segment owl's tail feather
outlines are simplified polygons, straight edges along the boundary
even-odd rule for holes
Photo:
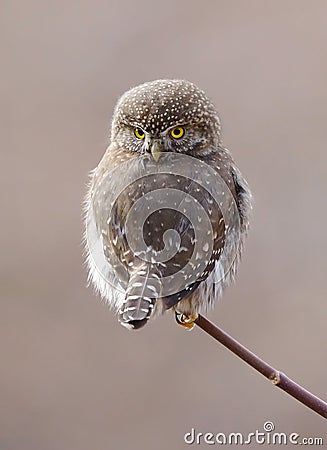
[[[159,276],[155,272],[153,268],[145,266],[136,271],[131,275],[126,292],[126,297],[119,313],[119,320],[122,325],[130,329],[138,329],[142,327],[146,324],[150,317],[156,301],[160,294],[161,285]]]

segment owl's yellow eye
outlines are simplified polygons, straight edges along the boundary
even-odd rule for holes
[[[138,128],[137,127],[134,131],[135,136],[139,139],[142,140],[145,138],[145,134],[142,129]]]
[[[175,127],[177,128],[173,128],[170,132],[171,136],[175,139],[179,139],[183,136],[185,132],[184,128],[180,127]]]

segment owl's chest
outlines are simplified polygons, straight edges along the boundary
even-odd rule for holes
[[[128,185],[121,193],[114,204],[112,210],[112,215],[109,226],[109,238],[119,259],[123,258],[127,265],[143,260],[157,264],[166,275],[170,275],[185,265],[185,261],[189,261],[196,250],[196,259],[204,260],[211,250],[224,243],[224,222],[222,212],[216,201],[205,188],[198,183],[185,177],[165,173],[146,176]]]

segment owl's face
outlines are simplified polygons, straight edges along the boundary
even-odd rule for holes
[[[125,93],[120,99],[116,107],[112,128],[112,141],[116,141],[120,147],[139,154],[151,153],[156,161],[162,151],[185,153],[192,155],[203,154],[211,149],[216,148],[219,141],[220,124],[218,115],[213,105],[201,90],[191,83],[183,80],[157,80],[136,87]]]

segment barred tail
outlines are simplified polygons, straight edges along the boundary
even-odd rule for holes
[[[143,327],[149,319],[156,301],[160,294],[160,279],[157,274],[151,271],[151,267],[143,267],[133,273],[130,278],[126,292],[126,296],[118,317],[119,320],[122,325],[130,329],[137,329]]]

